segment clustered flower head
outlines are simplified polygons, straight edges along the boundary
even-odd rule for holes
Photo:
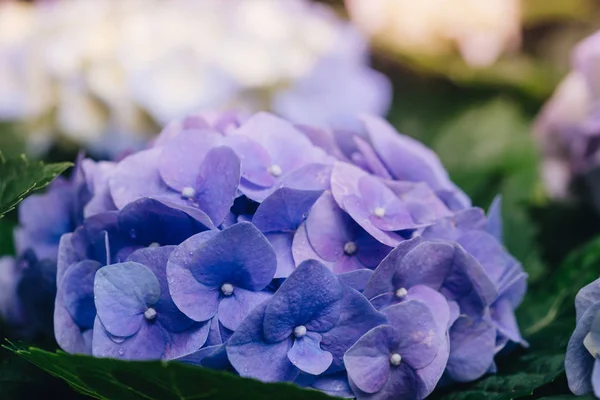
[[[600,97],[599,74],[597,66],[600,56],[600,31],[578,43],[572,54],[572,70],[558,87],[553,96],[544,107],[535,124],[535,134],[541,148],[543,156],[542,172],[545,184],[550,195],[555,198],[569,198],[572,194],[572,185],[577,178],[589,178],[593,195],[596,199],[596,205],[600,204],[600,188],[597,183],[597,174],[593,172],[600,164],[599,140],[600,134],[598,101]]]
[[[416,56],[439,57],[443,58],[453,54],[458,50],[465,63],[474,68],[488,67],[494,63],[501,55],[518,47],[521,39],[521,0],[422,0],[417,2],[409,0],[345,0],[351,18],[356,25],[373,39],[377,45],[389,51]]]
[[[494,357],[510,343],[524,343],[513,315],[526,290],[526,275],[519,263],[504,250],[501,240],[500,201],[496,201],[485,216],[451,181],[436,155],[417,141],[397,133],[388,123],[374,116],[362,116],[360,130],[328,130],[294,124],[266,112],[246,117],[231,113],[193,114],[169,124],[147,148],[117,161],[97,164],[85,159],[77,163],[86,196],[80,204],[84,211],[75,229],[60,236],[57,255],[54,331],[60,347],[67,352],[132,360],[174,360],[228,371],[267,382],[286,381],[340,396],[363,399],[424,398],[440,385],[470,381],[495,371]],[[33,237],[27,246],[34,247],[51,236]]]
[[[576,395],[581,395],[592,392],[596,397],[600,398],[600,362],[598,357],[600,348],[600,278],[584,287],[579,291],[575,299],[576,317],[576,327],[569,341],[565,359],[565,368],[570,390]]]
[[[351,116],[362,112],[384,114],[389,105],[392,90],[386,77],[368,67],[367,48],[364,38],[326,6],[306,0],[201,0],[129,0],[81,1],[57,0],[28,3],[12,1],[0,1],[0,119],[27,123],[33,147],[42,148],[55,132],[97,153],[109,152],[114,155],[127,148],[143,143],[159,126],[201,108],[222,109],[233,107],[251,112],[268,109],[293,121],[322,125],[350,126],[356,122]]]

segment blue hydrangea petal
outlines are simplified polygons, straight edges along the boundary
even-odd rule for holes
[[[446,371],[449,378],[459,382],[466,382],[475,380],[485,374],[492,364],[495,353],[496,328],[483,318],[475,319],[465,315],[461,315],[454,323],[450,330],[450,355]]]
[[[231,372],[236,373],[235,369],[231,365],[227,356],[226,347],[225,345],[216,345],[205,347],[195,352],[176,359],[178,361],[188,363],[194,365],[199,365],[206,368]]]
[[[207,154],[214,148],[222,145],[224,141],[223,136],[217,132],[206,129],[204,130],[182,130],[177,136],[170,140],[162,147],[162,151],[154,161],[158,167],[160,175],[165,184],[177,192],[181,192],[186,187],[195,187],[198,174]]]
[[[235,331],[242,322],[256,306],[269,299],[273,294],[264,291],[256,292],[245,290],[241,288],[235,288],[234,292],[229,296],[224,296],[220,301],[218,311],[218,319],[225,328]]]
[[[419,225],[413,219],[410,211],[407,205],[396,196],[394,192],[379,179],[370,175],[364,175],[358,182],[358,187],[364,207],[372,213],[369,218],[372,224],[378,228],[385,231],[396,231],[415,228]],[[385,214],[382,217],[374,215],[374,211],[379,207],[385,210]]]
[[[184,331],[178,332],[169,331],[161,322],[162,331],[165,336],[166,347],[163,355],[163,359],[170,360],[177,358],[183,355],[189,354],[199,349],[206,343],[210,328],[210,322],[203,322],[201,323],[194,323]]]
[[[231,135],[226,138],[226,142],[236,153],[242,161],[241,175],[244,182],[263,188],[271,187],[275,181],[274,177],[268,173],[268,168],[271,164],[271,158],[268,152],[258,143],[249,137],[242,135]],[[240,189],[243,191],[244,183]]]
[[[70,266],[64,274],[58,286],[54,315],[55,337],[60,347],[65,351],[76,354],[91,354],[91,333],[96,313],[93,296],[93,284],[96,271],[102,265],[93,261],[84,261]]]
[[[183,313],[193,320],[200,322],[209,320],[217,313],[218,309],[220,294],[220,287],[208,287],[197,281],[190,270],[190,266],[193,265],[193,257],[195,250],[205,245],[212,238],[218,235],[219,231],[207,231],[192,236],[174,249],[169,258],[167,265],[167,279],[172,300]]]
[[[207,240],[202,247],[196,249],[190,260],[191,264],[188,267],[196,280],[208,287],[220,288],[224,283],[229,283],[233,286],[255,291],[264,289],[271,281],[276,271],[276,255],[271,245],[262,233],[249,222],[241,222],[225,229]]]
[[[387,322],[385,315],[376,311],[366,298],[357,291],[347,286],[344,289],[341,312],[339,319],[334,327],[326,332],[322,333],[322,338],[321,347],[333,355],[333,361],[328,371],[329,373],[339,371],[343,369],[343,357],[347,350],[362,336],[374,327],[381,325]]]
[[[116,206],[120,209],[124,207],[128,204],[140,198],[147,197],[152,197],[158,194],[171,192],[161,177],[158,170],[157,161],[161,154],[161,148],[155,148],[138,152],[127,157],[118,163],[109,181],[110,192]]]
[[[350,378],[349,383],[358,400],[387,400],[391,398],[406,399],[420,399],[420,393],[424,393],[423,383],[417,373],[405,363],[395,368],[391,369],[388,379],[379,392],[371,394],[362,392]]]
[[[267,233],[265,236],[273,248],[275,252],[277,260],[277,269],[274,278],[287,278],[292,273],[295,268],[296,264],[294,261],[292,250],[294,236],[294,232],[285,232],[281,233]]]
[[[395,330],[390,326],[385,325],[376,327],[368,332],[357,341],[345,354],[343,358],[350,380],[362,391],[366,393],[376,393],[382,389],[390,376],[391,363],[389,359],[397,344]]]
[[[362,293],[366,285],[373,273],[373,271],[369,269],[363,268],[344,273],[341,273],[337,275],[339,281],[344,284],[349,286],[354,289]]]
[[[306,227],[306,223],[302,223],[294,235],[292,243],[292,254],[295,264],[298,265],[307,260],[317,260],[321,262],[329,268],[333,270],[333,264],[322,259],[316,252],[310,243],[307,233]]]
[[[492,316],[494,323],[495,323],[500,335],[516,343],[527,344],[523,339],[522,340],[512,304],[506,299],[498,299],[493,305],[491,309],[492,311]]]
[[[349,216],[340,209],[330,192],[326,191],[320,196],[311,209],[306,221],[306,228],[308,237],[312,247],[323,259],[333,262],[340,258],[343,254],[344,245],[349,242],[354,241],[354,233],[359,227],[352,220]]]
[[[323,374],[318,377],[311,383],[311,387],[322,391],[332,396],[344,398],[355,398],[348,382],[347,374],[344,372],[332,374]]]
[[[218,147],[208,152],[201,167],[197,181],[192,187],[196,188],[197,192],[194,198],[198,208],[207,214],[217,227],[224,220],[230,209],[237,194],[238,187],[240,180],[240,161],[236,154],[229,147]]]
[[[589,352],[584,345],[584,340],[590,330],[593,321],[597,313],[600,312],[600,301],[589,307],[578,320],[574,331],[568,343],[565,359],[565,369],[568,382],[569,388],[575,395],[581,395],[593,391],[591,376],[594,363],[594,358]]]
[[[96,310],[94,302],[94,279],[96,272],[101,266],[99,263],[92,260],[84,260],[70,267],[62,280],[60,288],[62,302],[76,324],[83,328],[91,328],[96,314]]]
[[[291,189],[311,191],[324,191],[330,189],[330,178],[332,170],[332,164],[310,163],[291,172],[283,176],[279,183],[279,187],[286,187]]]
[[[320,191],[313,191],[299,190],[288,188],[280,188],[267,197],[260,205],[252,218],[252,222],[262,233],[277,232],[284,232],[295,231],[307,216],[308,212],[318,199],[322,192]]]
[[[374,175],[384,179],[391,179],[392,177],[387,170],[371,146],[366,140],[356,134],[353,138],[357,149],[362,154],[364,162],[368,167],[368,171]]]
[[[165,347],[165,338],[158,324],[143,323],[135,334],[126,338],[115,337],[109,334],[102,324],[100,318],[96,318],[94,326],[92,343],[93,355],[96,357],[105,357],[136,361],[151,360],[161,359],[164,353]]]
[[[376,296],[370,299],[371,304],[378,310],[380,311],[394,304],[398,303],[401,300],[397,298],[393,292],[387,292],[389,293],[384,293]]]
[[[287,354],[293,343],[292,337],[287,337],[280,341],[268,341],[263,334],[264,330],[263,323],[265,314],[266,304],[262,304],[255,308],[239,327],[226,344],[227,355],[232,365],[241,376],[258,379],[265,382],[292,381],[298,376],[299,370],[289,361]]]
[[[387,308],[383,312],[387,317],[389,325],[393,327],[396,331],[395,336],[398,344],[397,351],[402,356],[402,361],[407,363],[414,369],[420,369],[425,367],[433,361],[439,350],[442,338],[439,337],[437,326],[434,316],[425,303],[415,300],[408,300]]]
[[[114,202],[110,193],[109,180],[110,176],[114,173],[117,163],[113,162],[105,161],[96,162],[89,159],[83,159],[81,164],[82,171],[88,186],[91,190],[92,196],[83,208],[83,213],[85,218],[103,212],[116,209]]]
[[[179,210],[168,206],[154,199],[144,198],[133,202],[122,209],[118,216],[118,222],[120,231],[129,236],[128,238],[131,242],[145,246],[156,243],[162,246],[169,245],[176,245],[182,242],[192,235],[201,232],[206,231],[209,227]]]
[[[98,270],[94,283],[94,298],[98,316],[106,330],[113,335],[123,337],[131,336],[139,330],[144,320],[143,313],[151,306],[155,305],[160,297],[160,285],[156,276],[144,265],[134,262],[125,262],[107,266]]]
[[[68,233],[63,235],[60,239],[58,250],[57,261],[57,284],[61,281],[67,269],[75,263],[83,258],[83,255],[78,253],[77,249],[72,240],[73,233]]]
[[[159,300],[153,307],[158,313],[157,319],[168,332],[181,332],[193,325],[194,321],[189,318],[179,310],[173,301],[170,294],[169,289],[166,272],[166,268],[170,255],[177,246],[163,246],[159,247],[150,247],[137,250],[128,257],[127,261],[137,262],[144,265],[152,271],[157,278],[160,286],[160,296]]]
[[[486,231],[489,233],[499,241],[502,241],[503,232],[502,209],[502,199],[501,195],[497,195],[492,202],[488,210],[487,217],[487,222]]]
[[[576,296],[575,300],[576,316],[576,320],[579,321],[590,307],[596,303],[600,301],[600,278],[599,278],[580,289]]]
[[[456,246],[449,242],[435,241],[423,241],[405,255],[397,266],[396,271],[392,279],[393,284],[395,289],[403,287],[408,288],[418,284],[428,286],[437,290],[442,286],[456,263],[455,256],[456,250]],[[392,258],[386,262],[394,261]]]
[[[450,307],[447,300],[443,295],[427,286],[421,285],[417,285],[410,288],[406,297],[407,300],[417,300],[427,305],[428,308],[434,317],[434,320],[438,329],[438,336],[441,337],[445,336],[450,322],[451,316]]]
[[[423,242],[423,238],[416,237],[412,239],[404,241],[394,248],[381,262],[374,272],[367,284],[363,292],[363,293],[369,300],[383,293],[392,293],[397,289],[394,285],[393,280],[396,270],[401,263],[405,256]]]
[[[272,114],[264,112],[260,112],[255,114],[244,123],[240,127],[235,133],[249,136],[261,144],[269,154],[271,158],[271,163],[277,165],[281,168],[283,176],[305,165],[313,163],[321,163],[329,158],[324,151],[314,145],[289,122]]]
[[[322,349],[320,344],[322,337],[318,333],[308,332],[302,337],[296,338],[293,345],[287,354],[288,358],[293,365],[305,372],[314,375],[319,375],[326,371],[331,364],[333,357],[331,353]]]
[[[407,136],[398,134],[392,126],[385,120],[372,116],[363,116],[362,120],[368,133],[375,150],[382,160],[384,164],[395,179],[417,182],[426,182],[434,189],[456,190],[460,196],[460,202],[466,205],[471,203],[468,197],[460,191],[456,187],[450,180],[448,174],[436,154],[421,143]]]
[[[600,359],[595,359],[591,378],[592,382],[593,391],[596,398],[600,398]]]
[[[332,328],[339,319],[343,294],[343,287],[328,268],[316,260],[308,260],[299,265],[286,281],[282,284],[267,305],[264,320],[264,331],[266,339],[273,342],[282,340],[290,335],[295,327],[303,325],[310,331],[323,332]]]

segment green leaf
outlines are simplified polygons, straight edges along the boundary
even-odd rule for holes
[[[54,378],[17,355],[0,347],[0,399],[7,400],[16,400],[21,399],[25,400],[36,399],[64,399],[75,400],[83,397],[78,396],[64,381]],[[1,320],[0,322],[0,332],[2,331]]]
[[[48,164],[28,160],[24,155],[19,158],[6,160],[0,152],[0,217],[13,209],[22,200],[33,192],[44,187],[62,173],[74,164],[68,162]]]
[[[79,392],[98,399],[108,399],[131,400],[142,399],[165,400],[177,399],[186,400],[206,399],[223,400],[239,400],[253,398],[264,400],[323,400],[335,398],[318,391],[303,389],[291,384],[283,383],[266,384],[258,381],[239,377],[229,373],[211,370],[176,362],[135,362],[68,354],[60,351],[53,353],[35,348],[21,349],[11,345],[9,349],[53,375],[63,379]]]

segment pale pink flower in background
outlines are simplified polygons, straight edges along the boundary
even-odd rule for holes
[[[519,46],[521,38],[521,15],[520,0],[368,0],[346,0],[346,4],[352,20],[363,32],[372,37],[375,42],[391,51],[427,56],[442,56],[458,50],[465,62],[472,67],[486,67],[494,63],[503,53],[513,50]]]

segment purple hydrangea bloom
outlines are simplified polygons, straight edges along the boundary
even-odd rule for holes
[[[600,278],[584,287],[579,291],[575,299],[576,317],[576,327],[568,343],[565,361],[565,368],[570,390],[576,395],[583,395],[592,391],[596,397],[600,397],[600,363],[598,359],[600,344]]]
[[[123,358],[132,360],[155,359],[174,359],[191,353],[203,346],[207,339],[210,326],[206,323],[198,323],[186,317],[173,303],[167,282],[167,261],[175,246],[164,246],[140,249],[131,254],[125,262],[114,264],[98,269],[94,281],[94,301],[97,313],[94,323],[92,353],[99,357]]]
[[[206,230],[206,227],[179,210],[170,208],[155,200],[149,199],[141,199],[130,204],[122,210],[102,213],[89,218],[72,233],[62,236],[59,251],[57,269],[57,283],[58,287],[54,313],[54,323],[56,340],[63,350],[74,353],[91,354],[91,341],[96,311],[94,301],[94,279],[96,271],[104,266],[126,261],[131,254],[139,249],[150,246],[178,244],[194,234]]]
[[[397,392],[419,400],[443,383],[475,380],[495,368],[494,358],[509,342],[524,343],[513,315],[526,290],[524,269],[503,249],[499,199],[494,202],[487,217],[452,183],[435,154],[411,138],[397,134],[387,122],[364,115],[361,127],[328,129],[294,124],[268,113],[249,115],[230,112],[194,114],[169,124],[145,150],[127,155],[118,162],[82,163],[88,195],[79,223],[60,238],[56,266],[55,335],[60,346],[68,352],[129,359],[172,359],[269,381],[285,381],[344,397],[388,398]],[[0,279],[0,284],[12,278],[15,263]],[[370,369],[361,364],[362,357],[369,358]]]
[[[11,295],[5,299],[0,299],[0,315],[24,336],[31,336],[37,333],[52,334],[52,319],[54,298],[56,291],[56,277],[59,243],[62,235],[71,232],[84,221],[84,217],[100,212],[115,209],[102,186],[106,172],[114,164],[110,162],[95,162],[80,156],[69,179],[60,177],[51,183],[45,193],[32,195],[24,200],[19,208],[19,225],[14,231],[14,235],[17,258],[11,260],[7,259],[0,272],[6,277],[5,290]]]
[[[456,213],[453,217],[441,220],[427,229],[423,234],[424,237],[437,238],[456,241],[460,245],[479,262],[497,289],[497,295],[490,304],[491,319],[497,330],[496,341],[496,352],[502,350],[509,341],[526,345],[522,338],[514,315],[514,311],[522,301],[527,287],[526,281],[527,276],[519,262],[510,255],[503,247],[499,239],[502,229],[499,216],[500,198],[494,202],[487,220],[482,210],[477,208],[472,208]]]
[[[430,241],[417,237],[398,245],[381,263],[375,270],[363,292],[378,309],[384,310],[391,305],[411,300],[419,300],[436,310],[440,294],[444,295],[450,309],[450,355],[446,369],[447,376],[451,379],[459,381],[471,381],[483,375],[492,365],[495,352],[496,331],[489,320],[489,306],[497,294],[496,288],[479,263],[459,245],[453,242],[439,241]]]
[[[302,372],[318,376],[328,370],[342,368],[342,359],[345,352],[356,340],[370,329],[385,322],[385,317],[376,311],[361,294],[339,282],[333,273],[322,264],[314,260],[302,263],[281,286],[270,300],[258,306],[231,337],[227,345],[227,353],[230,361],[234,367],[242,376],[252,377],[265,381],[293,381]]]
[[[571,58],[572,70],[558,86],[553,96],[543,108],[534,125],[534,131],[543,155],[542,176],[549,195],[554,198],[567,199],[574,196],[573,185],[577,179],[584,178],[589,184],[596,208],[600,208],[600,189],[598,185],[597,172],[600,165],[600,149],[599,145],[600,132],[598,100],[600,95],[599,76],[597,67],[600,54],[600,31],[582,40],[574,49]]]
[[[437,314],[445,312],[447,318],[440,320],[435,318],[429,307],[418,300],[409,300],[387,308],[384,312],[388,320],[388,324],[376,327],[360,338],[345,354],[344,361],[350,380],[350,384],[358,399],[425,398],[434,389],[428,382],[440,379],[447,356],[446,338],[445,329],[448,322],[448,307],[435,309]],[[437,365],[442,363],[442,369]]]
[[[272,295],[265,290],[275,276],[277,261],[274,251],[268,241],[260,231],[249,222],[240,222],[221,231],[208,231],[192,236],[176,248],[169,259],[167,270],[170,292],[177,307],[190,318],[200,322],[207,321],[216,316],[219,322],[227,329],[234,331],[251,311],[259,304],[268,299]]]

